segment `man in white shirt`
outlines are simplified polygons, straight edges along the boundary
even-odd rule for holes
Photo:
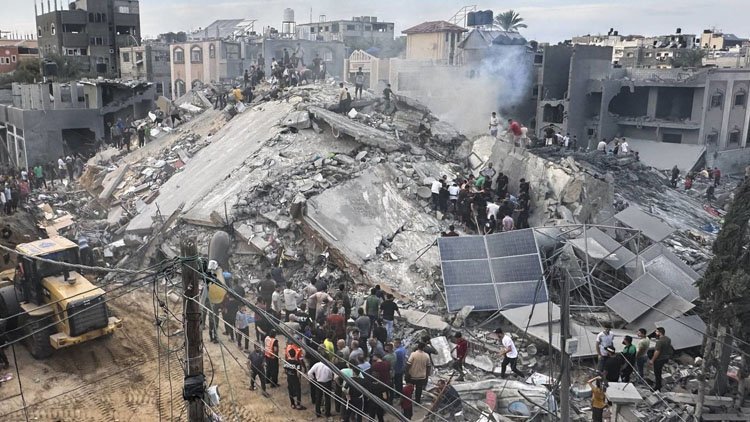
[[[504,358],[501,365],[501,377],[506,379],[506,369],[509,364],[513,373],[522,378],[526,377],[521,371],[517,369],[517,364],[518,352],[513,340],[509,334],[503,332],[502,328],[497,328],[494,333],[501,339],[504,350],[501,354]]]
[[[502,222],[502,226],[503,232],[508,232],[513,230],[514,228],[514,221],[512,217],[513,216],[507,215],[503,218]]]
[[[565,149],[569,149],[570,145],[570,137],[569,133],[565,133],[567,134],[563,137],[563,145]]]
[[[498,133],[499,121],[496,112],[492,112],[489,124],[490,135],[496,138]]]
[[[331,397],[330,393],[332,390],[333,372],[324,362],[316,362],[307,373],[311,383],[311,387],[314,393],[315,411],[317,417],[322,416],[321,409],[321,405],[325,399],[325,417],[331,417]]]
[[[460,188],[455,181],[454,181],[450,187],[448,188],[450,204],[451,203],[453,207],[453,212],[457,212],[457,200],[461,189]]]
[[[629,145],[625,137],[623,140],[620,146],[620,153],[623,155],[627,155],[629,152]]]
[[[436,180],[432,182],[431,187],[431,194],[433,209],[435,211],[437,211],[439,207],[439,196],[440,190],[442,186],[442,181],[440,180]]]
[[[287,287],[283,291],[283,298],[285,314],[285,321],[289,321],[289,316],[295,313],[298,307],[301,297],[296,291],[290,288],[290,284],[287,284]]]
[[[284,308],[283,303],[283,297],[281,288],[277,287],[272,294],[271,304],[271,308],[278,318],[282,317],[282,312]]]
[[[605,326],[603,331],[598,334],[596,338],[596,344],[598,352],[599,360],[598,367],[601,372],[603,369],[604,365],[609,358],[609,354],[606,349],[609,347],[614,347],[614,334],[611,333],[611,329]]]
[[[487,205],[487,218],[489,221],[490,217],[490,216],[494,216],[496,220],[497,219],[500,208],[501,207],[497,204],[493,202],[488,202]]]

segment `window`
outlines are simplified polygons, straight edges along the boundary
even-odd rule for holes
[[[190,51],[191,63],[202,63],[202,48],[198,46],[193,46]]]
[[[130,10],[128,6],[120,6],[119,5],[118,10],[119,13],[128,14],[130,13]]]
[[[178,47],[174,49],[174,62],[177,63],[184,63],[185,59],[184,55],[184,51],[183,49]]]
[[[646,52],[645,57],[652,57],[653,53],[649,53],[651,52],[647,53]]]
[[[733,144],[737,145],[740,141],[740,137],[741,133],[739,129],[736,128],[730,132],[729,137],[729,145]]]
[[[676,144],[682,143],[682,135],[680,134],[675,134],[666,133],[662,134],[662,142],[667,143],[678,143]]]
[[[311,27],[310,30],[311,33],[315,33],[316,32],[316,28],[315,27]]]
[[[54,23],[52,23],[50,27],[50,31],[52,35],[56,35],[56,27]]]
[[[723,99],[723,93],[719,91],[717,91],[712,95],[711,100],[711,108],[719,107],[720,108],[722,107]]]
[[[100,13],[96,13],[95,16],[95,22],[101,22],[102,20],[102,14]]]
[[[130,62],[130,54],[128,53],[123,53],[123,62],[127,63]]]
[[[37,29],[37,31],[38,37],[42,37],[42,29],[40,25]]]
[[[347,25],[346,28],[349,31],[354,31],[355,29],[355,25]]]
[[[11,58],[12,63],[14,63],[18,60],[17,59],[16,55],[12,55]]]
[[[216,57],[216,49],[214,44],[210,44],[209,47],[209,57],[213,59],[214,58]]]
[[[734,106],[744,107],[746,103],[746,93],[743,91],[741,91],[736,94],[735,95],[734,102]]]
[[[135,54],[135,58],[136,62],[143,61],[143,53],[141,52],[136,52]]]
[[[626,56],[629,58],[635,57],[634,56],[634,54],[632,52],[628,52]]]
[[[88,16],[88,21],[92,23],[95,21],[94,13],[89,13]]]

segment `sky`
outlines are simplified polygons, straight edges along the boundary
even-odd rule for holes
[[[496,2],[471,1],[481,9],[500,11],[514,8],[525,20],[529,28],[521,31],[528,40],[555,43],[577,35],[605,33],[612,27],[621,34],[655,35],[672,34],[678,26],[685,33],[699,34],[703,29],[714,28],[743,37],[750,37],[750,29],[747,25],[747,17],[750,13],[750,0],[659,0],[535,0]],[[320,15],[326,15],[328,20],[348,19],[354,16],[377,16],[380,21],[395,22],[397,34],[402,30],[425,21],[434,20],[448,20],[464,5],[454,0],[320,0],[313,1],[284,0],[141,0],[141,23],[143,36],[153,37],[163,32],[199,29],[218,19],[247,18],[258,19],[256,30],[268,25],[280,28],[283,10],[288,7],[294,9],[297,23],[308,23],[312,14],[313,21],[318,21]],[[4,18],[0,21],[0,31],[34,32],[34,2],[56,0],[0,0],[0,9]]]

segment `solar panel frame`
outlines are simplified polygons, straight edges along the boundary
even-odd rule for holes
[[[438,245],[440,256],[442,261],[466,260],[477,259],[487,259],[487,248],[483,236],[459,236],[457,237],[444,237],[438,238]]]
[[[488,258],[496,258],[522,255],[537,254],[538,250],[534,233],[532,229],[523,229],[489,235],[485,237],[487,245]]]
[[[634,206],[630,206],[614,216],[616,220],[629,227],[639,230],[645,236],[655,242],[660,242],[673,234],[676,230],[655,217]]]
[[[496,294],[499,299],[500,309],[503,309],[548,301],[547,288],[540,286],[537,292],[538,281],[531,281],[529,282],[507,283],[495,284]]]
[[[646,273],[634,281],[620,292],[605,302],[605,305],[629,323],[634,321],[647,312],[668,296],[671,292],[671,290],[650,274]]]
[[[537,281],[543,274],[539,261],[539,256],[538,255],[527,255],[513,256],[498,258],[494,258],[490,259],[490,267],[497,284],[530,281]]]

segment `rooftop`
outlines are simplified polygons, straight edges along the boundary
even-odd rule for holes
[[[402,33],[407,34],[431,33],[442,32],[468,32],[468,30],[460,26],[450,23],[446,21],[428,21],[402,31]]]

